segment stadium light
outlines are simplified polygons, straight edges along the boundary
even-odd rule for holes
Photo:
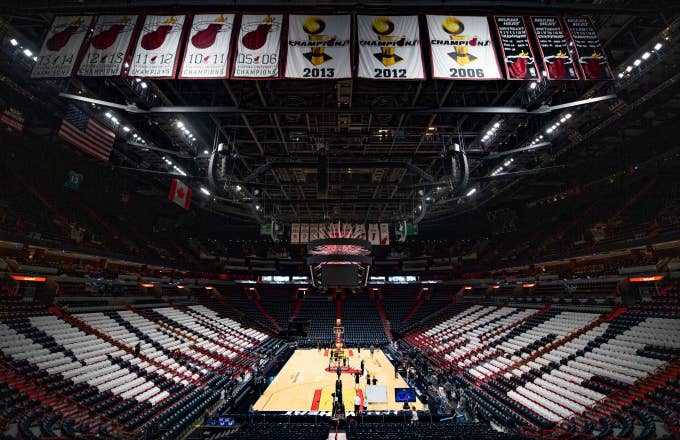
[[[235,189],[237,192],[241,191],[242,187],[240,185],[236,185]]]
[[[32,57],[33,55],[32,51],[31,50],[27,48],[28,49],[24,49],[23,53],[28,57]]]
[[[181,121],[177,121],[176,124],[177,128],[181,128],[180,129],[184,127],[184,123]]]
[[[124,132],[129,132],[130,130],[130,128],[126,126],[123,126],[122,128]]]
[[[647,51],[648,52],[643,53],[641,57],[643,60],[647,60],[651,55],[651,53]]]
[[[106,112],[108,113],[105,113],[105,116],[110,119],[112,118],[112,114],[110,112]]]
[[[633,64],[636,66],[639,66],[640,65],[642,61],[640,59],[636,59]]]
[[[209,196],[211,195],[210,191],[204,187],[200,187],[200,191],[206,195]]]
[[[537,82],[531,82],[529,86],[531,90],[532,89],[535,89],[537,86]]]
[[[203,154],[208,155],[209,153],[209,151],[208,150],[205,150],[204,149]]]
[[[466,194],[466,197],[469,197],[476,193],[477,189],[475,188],[470,189]]]
[[[659,42],[654,46],[654,50],[656,51],[660,50],[663,46],[664,45],[660,42]]]
[[[142,88],[142,89],[146,89],[147,87],[147,83],[145,82],[141,82],[141,84],[140,84]]]
[[[10,40],[10,44],[13,46],[17,46],[19,44],[17,40],[13,38]]]

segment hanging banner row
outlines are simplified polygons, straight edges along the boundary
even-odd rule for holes
[[[389,228],[389,223],[371,224],[365,225],[365,224],[335,223],[331,224],[301,223],[292,223],[291,227],[290,244],[305,244],[317,239],[330,238],[357,238],[367,240],[373,245],[390,245]]]
[[[372,79],[409,80],[425,79],[419,16],[320,15],[246,14],[146,15],[60,16],[55,18],[42,46],[32,73],[33,78],[68,77],[72,75],[101,77],[116,76],[162,79],[277,79],[282,77],[300,79],[338,79],[355,77]],[[462,16],[426,15],[425,20],[428,35],[432,78],[458,80],[535,80],[543,78],[551,80],[614,79],[591,21],[583,17],[534,16]],[[358,64],[354,63],[353,52],[358,52]],[[497,46],[501,62],[497,58]]]

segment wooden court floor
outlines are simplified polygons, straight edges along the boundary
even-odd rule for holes
[[[308,411],[313,409],[314,401],[318,400],[318,411],[332,411],[332,397],[335,387],[336,373],[324,371],[328,366],[328,359],[324,350],[308,349],[297,349],[282,369],[255,404],[253,409],[261,411]],[[384,385],[387,389],[387,403],[376,403],[368,406],[368,411],[389,410],[401,410],[403,404],[394,402],[394,388],[409,387],[401,376],[395,378],[393,366],[381,350],[375,350],[373,357],[368,350],[362,350],[360,354],[354,348],[348,362],[351,368],[360,369],[360,361],[364,359],[365,369],[371,376],[375,375],[378,380],[377,385]],[[355,377],[344,372],[341,376],[343,383],[343,400],[347,411],[354,411]],[[366,376],[360,379],[359,388],[362,396],[366,394]],[[419,402],[411,403],[418,409],[423,409],[423,405]]]

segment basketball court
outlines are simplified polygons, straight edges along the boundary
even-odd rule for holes
[[[327,350],[305,349],[297,349],[286,364],[254,405],[254,409],[260,411],[332,411],[332,393],[335,391],[336,371],[327,371],[329,364]],[[343,401],[348,412],[354,410],[354,397],[358,391],[363,403],[368,399],[368,411],[389,410],[402,410],[403,403],[395,402],[395,388],[407,388],[408,384],[400,375],[395,379],[394,367],[381,350],[376,349],[373,355],[366,349],[359,353],[355,350],[348,350],[349,367],[353,370],[360,370],[360,363],[363,358],[365,365],[365,374],[361,377],[359,386],[355,389],[355,375],[345,372],[341,374],[343,385]],[[366,372],[377,379],[377,387],[367,389]],[[422,410],[423,405],[419,401],[408,404]]]

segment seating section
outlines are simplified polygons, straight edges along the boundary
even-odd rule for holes
[[[196,418],[219,402],[219,390],[249,377],[250,371],[277,344],[276,340],[255,329],[246,327],[202,305],[163,307],[68,314],[56,309],[26,316],[18,314],[0,316],[0,378],[11,378],[0,382],[0,398],[4,401],[2,421],[10,425],[0,424],[0,428],[15,430],[26,438],[66,436],[93,433],[109,438],[114,433],[161,432],[160,438],[173,439],[181,436]]]
[[[296,319],[304,321],[306,320],[310,321],[310,325],[307,337],[300,340],[299,345],[303,347],[315,347],[317,341],[326,342],[333,339],[333,328],[336,317],[336,303],[324,297],[307,297],[302,300],[302,305],[299,311]]]
[[[343,301],[342,306],[342,321],[344,328],[343,340],[351,346],[356,346],[360,344],[366,346],[373,344],[376,346],[386,345],[389,341],[374,301],[365,296],[361,295]]]
[[[329,425],[321,423],[291,423],[287,424],[275,423],[254,423],[231,429],[223,429],[205,430],[202,439],[207,440],[234,439],[235,440],[259,440],[263,439],[276,440],[326,440],[329,435]]]
[[[430,440],[449,439],[454,440],[463,439],[477,439],[481,440],[490,439],[506,439],[510,440],[524,438],[521,436],[499,432],[483,425],[470,423],[458,424],[444,422],[434,423],[423,423],[419,422],[414,424],[394,423],[349,423],[347,429],[347,438],[351,440],[358,439],[383,439],[387,440],[414,439]]]
[[[676,415],[677,409],[671,404],[664,406],[657,390],[668,391],[662,386],[651,391],[653,399],[645,399],[648,389],[644,382],[660,378],[671,384],[678,369],[668,363],[680,353],[680,321],[677,317],[659,316],[643,312],[618,310],[606,315],[582,311],[475,305],[425,331],[406,334],[405,341],[427,354],[437,367],[459,372],[466,382],[465,395],[477,404],[477,414],[506,427],[531,426],[550,429],[557,424],[561,430],[571,431],[624,434],[638,420],[650,434],[656,429],[650,411],[668,418]]]

